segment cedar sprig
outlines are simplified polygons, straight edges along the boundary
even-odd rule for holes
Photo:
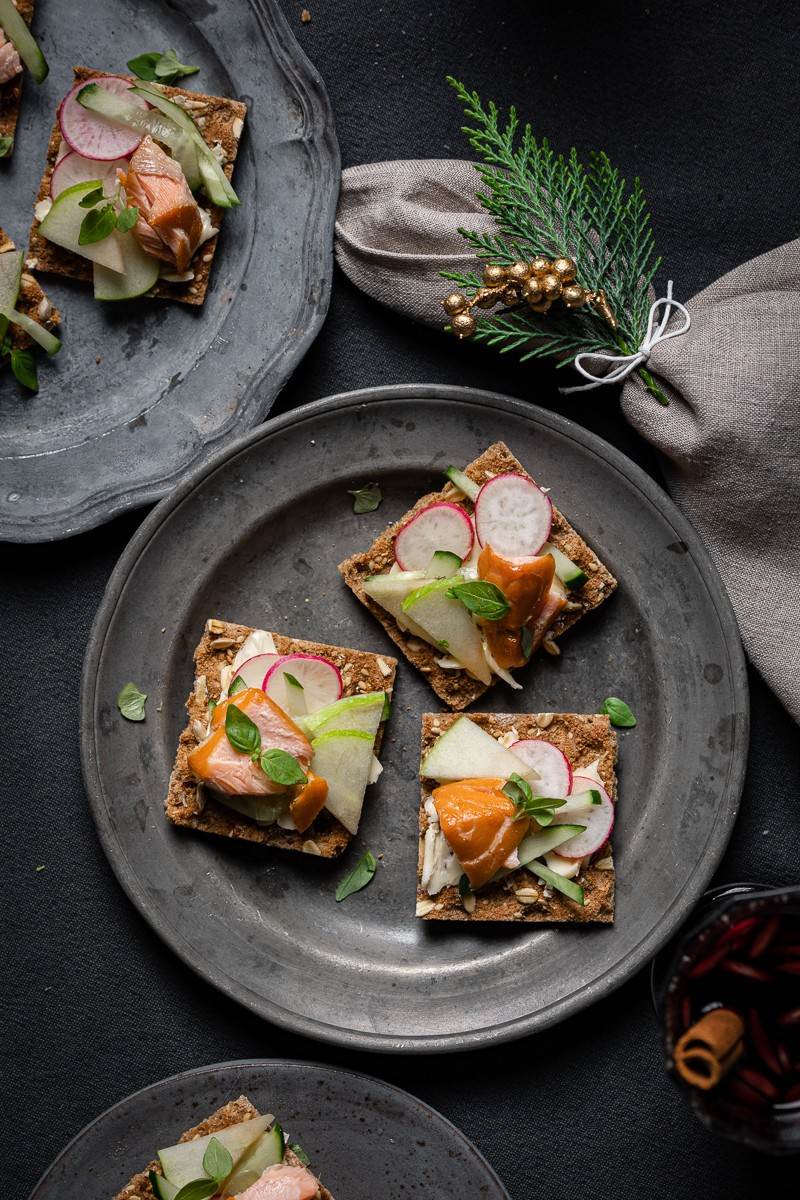
[[[505,265],[540,255],[571,258],[578,264],[578,282],[588,291],[604,290],[618,323],[616,331],[591,307],[540,316],[524,306],[497,313],[480,313],[474,338],[504,352],[518,351],[524,359],[558,357],[560,366],[567,365],[582,351],[633,352],[646,335],[650,303],[649,288],[662,260],[656,255],[648,205],[638,176],[630,186],[604,152],[592,152],[584,165],[574,147],[566,156],[553,150],[547,139],[536,139],[529,123],[521,127],[516,109],[512,105],[504,122],[494,102],[484,105],[476,92],[470,92],[457,79],[447,77],[463,105],[468,124],[461,127],[479,160],[475,165],[483,186],[479,202],[496,220],[497,232],[489,234],[458,228],[480,260]],[[483,281],[473,272],[441,272],[472,297]],[[638,370],[647,388],[664,404],[666,399],[648,370]]]

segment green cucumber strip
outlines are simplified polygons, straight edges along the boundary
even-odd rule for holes
[[[597,789],[591,788],[585,791],[573,794],[565,800],[559,810],[559,816],[577,816],[588,811],[594,806],[602,803],[600,793]]]
[[[0,317],[20,328],[50,355],[57,353],[61,347],[61,341],[50,332],[40,325],[26,314],[19,312],[15,309],[7,309],[3,306],[0,310]]]
[[[462,471],[458,468],[453,466],[449,466],[444,473],[449,480],[469,499],[474,502],[481,487],[472,480]]]
[[[458,572],[462,565],[462,560],[457,554],[447,551],[436,551],[432,557],[431,561],[425,573],[426,577],[433,579],[449,578]]]
[[[571,589],[579,588],[585,583],[588,577],[584,571],[561,551],[550,542],[546,542],[541,548],[540,555],[549,553],[553,556],[555,563],[555,573],[565,586]]]
[[[532,861],[527,864],[527,869],[534,873],[546,883],[580,905],[584,906],[584,892],[583,888],[553,871],[537,861]]]
[[[149,1171],[149,1179],[152,1191],[157,1200],[173,1200],[179,1190],[177,1186],[171,1183],[163,1176],[154,1171]]]
[[[518,848],[518,855],[521,865],[525,866],[534,859],[540,857],[585,830],[586,826],[579,824],[550,825],[547,829],[528,834],[523,840]]]
[[[11,310],[15,308],[19,293],[23,263],[23,253],[19,251],[9,251],[0,255],[0,310]],[[7,333],[9,321],[7,317],[0,315],[0,343],[2,343]]]
[[[0,0],[0,26],[8,39],[12,42],[25,66],[29,69],[37,83],[42,83],[48,74],[49,68],[46,60],[27,24],[11,0]]]

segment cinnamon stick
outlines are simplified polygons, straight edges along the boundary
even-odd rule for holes
[[[726,1073],[742,1054],[744,1026],[738,1014],[729,1009],[717,1008],[707,1013],[686,1031],[677,1042],[674,1052],[674,1064],[678,1073],[686,1083],[704,1090],[709,1090],[717,1086]]]

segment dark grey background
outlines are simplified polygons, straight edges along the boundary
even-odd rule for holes
[[[84,643],[107,577],[139,519],[134,516],[66,544],[2,549],[6,717],[3,730],[6,1055],[2,1124],[12,1192],[24,1196],[51,1158],[88,1118],[135,1088],[188,1066],[254,1054],[313,1058],[360,1068],[409,1088],[454,1120],[493,1163],[516,1200],[579,1193],[586,1199],[697,1195],[713,1200],[747,1200],[763,1192],[765,1162],[753,1152],[714,1139],[695,1123],[663,1075],[645,973],[589,1013],[536,1038],[470,1056],[420,1060],[339,1053],[265,1026],[197,980],[170,955],[126,901],[101,853],[87,810],[78,761],[78,686]],[[795,4],[783,3],[624,3],[600,6],[515,0],[430,4],[307,0],[313,21],[299,24],[300,3],[283,3],[300,40],[328,82],[345,165],[379,158],[463,154],[459,115],[442,77],[449,70],[500,103],[516,101],[558,146],[603,147],[630,173],[640,172],[651,200],[658,242],[680,297],[689,296],[728,268],[797,234],[796,57],[800,25]],[[508,392],[568,413],[646,465],[649,458],[619,417],[614,392],[596,392],[582,400],[558,398],[550,368],[519,368],[476,347],[463,347],[380,311],[337,276],[328,324],[279,402],[280,411],[331,392],[378,383],[423,380],[466,383]],[[797,730],[757,678],[753,680],[751,759],[741,816],[718,880],[796,881],[800,763]]]

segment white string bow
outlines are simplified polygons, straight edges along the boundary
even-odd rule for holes
[[[658,343],[685,334],[691,326],[691,317],[686,307],[672,297],[673,282],[669,280],[666,295],[654,302],[650,309],[646,334],[637,351],[628,355],[615,355],[602,351],[585,351],[576,355],[572,365],[589,383],[559,389],[563,395],[591,390],[604,385],[615,384],[625,379],[629,374],[648,361],[653,349]],[[583,365],[583,360],[601,360],[612,367],[605,374],[597,374]],[[667,327],[674,312],[681,312],[684,321],[667,332]],[[663,305],[664,313],[656,326],[659,310]]]

